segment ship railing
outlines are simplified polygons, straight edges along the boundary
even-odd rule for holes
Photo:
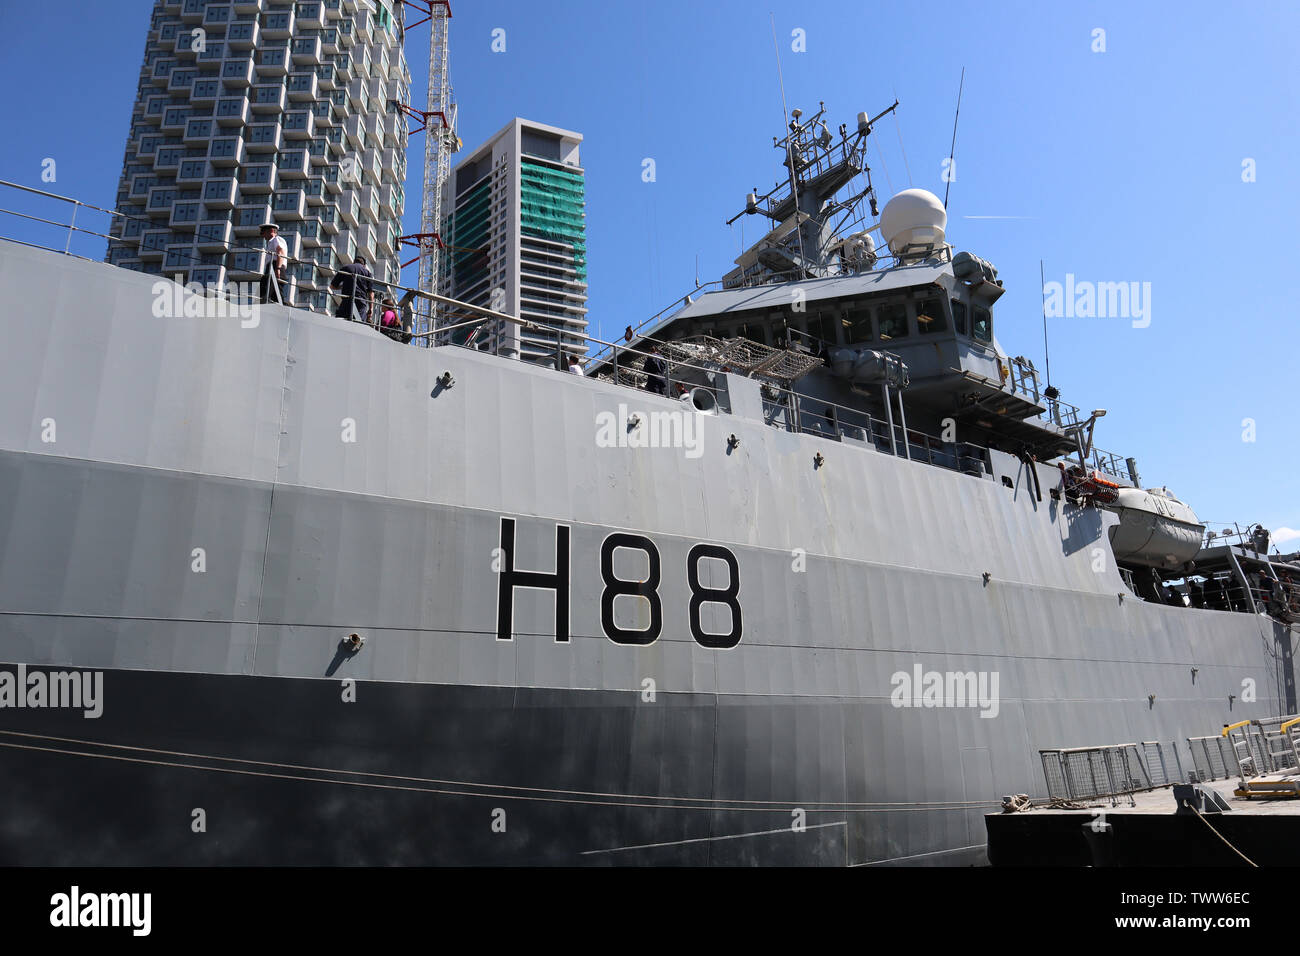
[[[223,299],[236,306],[260,302],[258,286],[269,264],[265,243],[249,246],[232,238],[211,242],[221,250],[202,253],[187,252],[169,243],[154,243],[158,247],[138,250],[158,254],[162,262],[156,270],[131,270],[162,279],[184,278],[185,272],[219,269],[228,276],[244,276],[242,280],[199,283],[206,297]],[[34,248],[63,253],[92,261],[113,261],[94,258],[73,251],[74,240],[85,237],[107,240],[110,244],[123,242],[122,236],[111,231],[113,226],[136,222],[142,223],[141,247],[144,231],[154,235],[165,233],[193,244],[199,222],[188,228],[168,225],[162,221],[131,215],[61,195],[0,179],[0,186],[41,200],[65,203],[70,207],[67,221],[63,222],[15,209],[0,208],[0,213],[42,227],[46,226],[66,232],[62,245],[28,241],[6,236],[11,241]],[[323,314],[334,314],[327,308],[318,308],[315,303],[297,303],[295,292],[328,293],[328,280],[341,270],[318,263],[313,256],[286,256],[286,283],[290,288],[290,299],[282,304]],[[394,282],[371,278],[377,305],[375,313],[386,294],[398,299],[402,295],[414,291]],[[257,255],[258,270],[229,268],[224,264],[228,255],[242,252]],[[299,284],[300,275],[308,268],[322,277],[321,289],[309,289]],[[86,218],[107,216],[109,233],[86,227]],[[377,328],[380,320],[379,314],[370,314],[365,323]],[[406,328],[410,328],[412,317],[408,308],[404,317]],[[185,265],[167,266],[168,259],[184,261]],[[278,294],[278,288],[272,283],[273,294]]]
[[[761,387],[763,418],[767,424],[789,431],[815,435],[835,441],[870,446],[887,453],[976,476],[992,474],[987,448],[969,443],[948,442],[903,424],[880,419],[859,408],[852,408],[809,396],[772,384],[765,384]]]
[[[1050,799],[1053,803],[1088,801],[1107,799],[1112,806],[1117,806],[1121,798],[1127,798],[1131,806],[1136,806],[1135,793],[1152,789],[1163,784],[1154,781],[1144,759],[1147,744],[1127,743],[1104,746],[1040,750],[1039,754]]]
[[[1127,459],[1118,454],[1094,448],[1091,454],[1089,461],[1093,469],[1117,479],[1124,483],[1128,483],[1131,479],[1127,467]]]

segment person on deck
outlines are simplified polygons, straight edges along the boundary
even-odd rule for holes
[[[650,354],[645,361],[644,368],[647,376],[646,391],[662,395],[667,395],[667,364],[660,353],[659,345],[652,343],[649,349]]]
[[[265,223],[260,230],[261,237],[267,242],[265,248],[268,259],[261,281],[260,293],[262,302],[268,304],[272,303],[289,304],[289,286],[286,269],[288,248],[286,243],[278,234],[278,226],[274,223]]]
[[[357,255],[352,263],[339,269],[331,279],[330,288],[341,293],[342,297],[336,309],[335,316],[353,321],[367,322],[374,305],[373,275],[367,267],[364,257]]]

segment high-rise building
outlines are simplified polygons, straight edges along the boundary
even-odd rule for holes
[[[478,329],[466,328],[448,334],[452,339],[543,364],[553,364],[558,351],[586,355],[586,265],[584,172],[579,162],[580,134],[516,117],[483,145],[468,153],[457,165],[445,185],[443,198],[444,220],[441,288],[451,297],[544,325],[556,331],[523,330],[513,323],[492,322]]]
[[[273,220],[288,245],[296,305],[323,310],[329,306],[328,282],[333,270],[362,254],[380,280],[397,282],[399,270],[397,247],[404,205],[406,118],[392,103],[409,101],[410,78],[402,46],[401,0],[225,0],[155,0],[115,208],[126,215],[114,223],[106,259],[123,267],[209,284],[256,280],[265,269],[259,226]]]

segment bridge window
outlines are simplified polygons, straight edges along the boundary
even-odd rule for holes
[[[990,342],[992,337],[991,326],[991,315],[988,309],[981,306],[975,305],[972,309],[973,316],[972,331],[975,338],[980,341]]]
[[[916,307],[917,326],[920,334],[933,334],[946,331],[947,325],[944,312],[943,299],[939,297],[930,297],[917,302]]]
[[[844,331],[844,343],[850,343],[867,342],[872,340],[872,331],[870,309],[864,305],[859,305],[854,307],[846,309],[841,320]]]
[[[955,299],[951,301],[955,331],[962,335],[968,334],[967,329],[967,305],[959,300]]]
[[[878,313],[879,333],[882,341],[906,337],[908,333],[906,305],[902,303],[891,303],[880,306]]]
[[[809,334],[830,346],[835,346],[837,343],[834,314],[827,312],[819,312],[816,316],[808,320],[808,330]]]

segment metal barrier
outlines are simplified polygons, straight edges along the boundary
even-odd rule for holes
[[[1219,736],[1226,743],[1239,776],[1243,780],[1268,774],[1292,774],[1300,772],[1300,717],[1293,715],[1240,721],[1224,727]]]
[[[1192,756],[1196,780],[1190,782],[1199,782],[1226,779],[1234,775],[1235,761],[1232,750],[1227,740],[1221,733],[1217,735],[1186,738]]]
[[[1156,741],[1144,741],[1142,745],[1148,777],[1154,787],[1165,786],[1186,781],[1176,742],[1171,741],[1167,747]]]
[[[1039,751],[1050,800],[1054,802],[1109,799],[1112,806],[1117,806],[1121,797],[1127,797],[1131,806],[1136,806],[1133,793],[1152,789],[1159,784],[1153,784],[1136,743],[1115,745]]]

